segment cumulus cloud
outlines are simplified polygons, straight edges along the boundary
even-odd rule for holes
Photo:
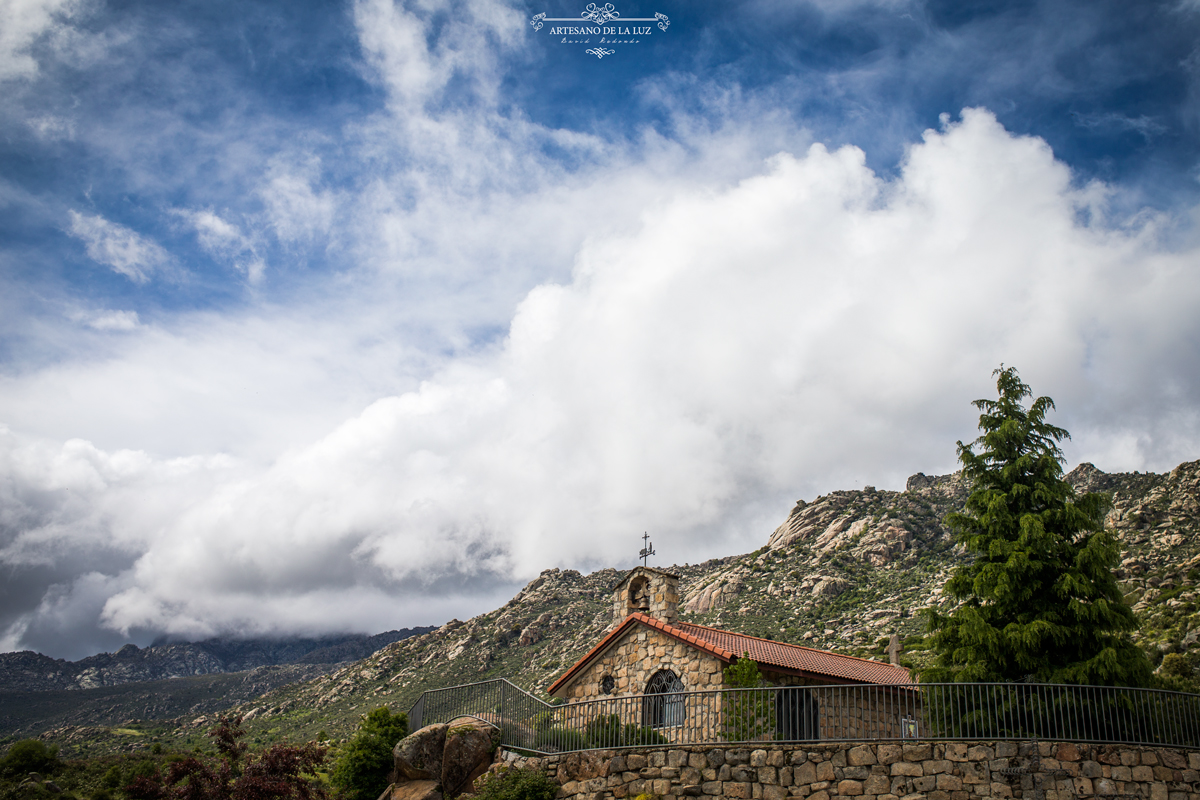
[[[281,452],[267,464],[224,458],[162,459],[136,451],[108,452],[89,444],[3,439],[5,485],[25,498],[0,558],[28,568],[54,564],[81,541],[113,552],[112,567],[46,577],[40,598],[7,623],[13,643],[79,614],[119,632],[309,631],[419,624],[479,610],[543,568],[629,564],[642,530],[650,530],[664,561],[694,561],[760,545],[797,497],[869,483],[898,488],[910,472],[952,470],[955,440],[974,437],[975,415],[968,401],[992,394],[991,371],[1001,363],[1016,365],[1035,391],[1053,396],[1062,410],[1055,421],[1076,433],[1070,456],[1095,460],[1102,469],[1167,469],[1200,447],[1200,376],[1198,251],[1165,245],[1167,218],[1110,219],[1103,185],[1078,185],[1042,139],[1010,135],[986,110],[969,110],[911,145],[897,177],[879,177],[855,147],[784,152],[732,183],[677,182],[637,209],[636,223],[597,232],[576,249],[572,274],[525,293],[501,341],[450,356],[411,388],[380,397],[324,434]],[[223,328],[212,342],[260,341]],[[213,222],[213,248],[237,237]],[[508,213],[499,208],[478,214],[485,228]],[[301,348],[321,337],[296,326]]]
[[[106,219],[99,215],[91,215],[69,210],[70,222],[69,233],[84,242],[88,256],[138,284],[147,282],[153,273],[165,265],[169,259],[167,252],[156,243],[129,228]]]

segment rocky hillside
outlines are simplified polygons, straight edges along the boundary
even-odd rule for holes
[[[940,520],[965,501],[965,488],[956,476],[930,477],[920,474],[910,477],[905,491],[839,491],[796,505],[760,549],[750,554],[668,567],[680,575],[684,620],[855,654],[882,657],[886,639],[896,631],[904,638],[909,664],[921,659],[919,609],[944,603],[939,587],[963,557]],[[554,568],[543,573],[503,607],[463,622],[455,619],[432,632],[396,643],[363,660],[306,683],[282,688],[240,707],[256,735],[308,738],[323,730],[337,737],[349,734],[361,714],[383,703],[406,710],[424,689],[502,677],[538,693],[583,654],[611,627],[609,593],[623,573],[609,568],[588,575]],[[1107,521],[1125,548],[1118,578],[1145,625],[1138,638],[1157,662],[1166,651],[1187,652],[1200,638],[1200,509],[1200,463],[1182,464],[1168,474],[1106,474],[1086,463],[1068,475],[1078,489],[1111,492],[1115,503]],[[198,738],[206,721],[180,720],[180,734]]]
[[[435,630],[428,627],[391,631],[373,636],[359,634],[314,638],[232,640],[216,638],[194,643],[170,643],[141,648],[129,643],[114,653],[101,653],[72,663],[30,651],[0,654],[0,692],[28,692],[89,689],[181,677],[248,671],[261,667],[288,664],[330,664],[361,659],[394,642]]]

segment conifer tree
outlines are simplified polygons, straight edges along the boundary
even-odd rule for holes
[[[1116,540],[1102,526],[1110,501],[1106,494],[1077,494],[1063,476],[1063,454],[1057,443],[1070,435],[1045,420],[1054,403],[1049,397],[1039,397],[1026,409],[1022,401],[1032,393],[1013,367],[996,369],[998,400],[978,400],[980,436],[971,444],[958,443],[958,455],[970,493],[964,512],[948,514],[945,521],[974,560],[958,568],[943,590],[960,604],[949,613],[926,612],[935,664],[921,672],[922,681],[1026,682],[1142,686],[1151,684],[1151,666],[1129,635],[1138,625],[1112,574],[1120,554]]]

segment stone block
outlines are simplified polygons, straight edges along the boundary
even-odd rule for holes
[[[1088,760],[1081,763],[1081,776],[1089,778],[1098,778],[1102,776],[1102,768],[1099,762]]]
[[[767,761],[767,766],[778,767],[783,767],[787,762],[787,754],[782,749],[774,749],[768,752]]]
[[[963,782],[960,777],[950,774],[943,773],[936,776],[936,788],[940,790],[949,791],[958,791],[963,789]]]
[[[731,765],[748,764],[750,757],[750,753],[749,749],[743,748],[733,750],[727,750],[725,755],[726,763]]]
[[[1011,758],[1017,756],[1018,748],[1016,742],[997,742],[995,747],[996,751],[997,758]]]
[[[709,781],[703,783],[701,786],[703,794],[708,795],[721,795],[723,790],[723,783],[719,781]]]
[[[864,794],[863,789],[863,784],[859,781],[846,779],[839,782],[837,786],[837,794],[843,796],[856,796]]]
[[[1200,753],[1194,752],[1188,752],[1188,767],[1191,769],[1200,771]]]
[[[1182,781],[1189,783],[1195,783],[1200,781],[1200,771],[1194,770],[1189,768],[1181,771]]]
[[[878,748],[878,761],[880,764],[889,765],[901,759],[902,757],[902,749],[900,745],[890,744],[881,744]]]
[[[891,782],[887,775],[870,775],[863,784],[864,793],[869,794],[880,795],[890,793]]]
[[[757,781],[765,786],[768,785],[779,785],[778,771],[777,768],[768,766],[757,767]]]
[[[732,768],[730,781],[739,782],[754,782],[757,778],[757,771],[752,767],[739,765]]]
[[[912,788],[921,792],[926,792],[931,791],[936,788],[936,776],[925,776],[912,779]]]
[[[793,767],[793,780],[795,785],[805,785],[813,783],[816,779],[816,765],[811,762],[806,762]]]
[[[1188,793],[1180,791],[1173,791],[1169,793],[1169,800],[1188,800]]]
[[[762,800],[785,800],[788,796],[788,792],[785,787],[774,785],[764,785],[762,789]]]
[[[853,747],[847,752],[847,763],[851,766],[867,766],[877,764],[877,759],[872,747],[868,745],[861,746]]]
[[[683,767],[680,771],[680,782],[686,785],[695,785],[701,783],[703,779],[702,777],[701,770],[691,766]]]
[[[1143,765],[1154,766],[1159,764],[1158,755],[1154,752],[1151,751],[1141,752],[1141,764]]]
[[[664,779],[658,779],[653,781],[653,793],[660,795],[667,795],[671,789],[671,781]]]
[[[1135,766],[1141,763],[1139,753],[1134,751],[1123,750],[1118,752],[1118,762],[1112,762],[1114,766],[1118,763],[1121,765],[1130,767]],[[1149,765],[1157,764],[1157,760],[1149,761]]]
[[[923,763],[923,774],[928,775],[933,775],[950,772],[952,768],[952,763],[948,760],[928,760]]]
[[[946,743],[945,750],[945,760],[962,762],[967,760],[967,744],[960,742]]]
[[[736,800],[751,800],[753,794],[751,784],[739,782],[727,782],[724,786],[724,797]]]
[[[1131,779],[1137,781],[1149,781],[1154,780],[1153,767],[1142,765],[1131,768]]]
[[[829,800],[829,793],[823,790],[813,792],[809,797],[809,800]]]
[[[702,779],[705,781],[716,781],[718,773],[716,769],[710,768],[706,768],[701,771]]]
[[[990,775],[986,762],[969,762],[962,765],[960,770],[956,770],[962,775],[964,783],[969,784],[985,784],[990,783]]]
[[[984,796],[995,798],[1011,798],[1013,793],[1011,787],[1006,784],[997,782],[993,782],[990,787],[990,791]]]
[[[913,777],[920,776],[924,774],[921,764],[904,761],[900,761],[891,764],[891,774],[894,776],[908,776]]]
[[[1152,768],[1156,780],[1163,781],[1175,781],[1180,780],[1182,776],[1175,770],[1162,766],[1156,766]]]
[[[678,768],[687,765],[689,755],[686,751],[680,750],[670,750],[667,755],[667,765],[671,767]]]
[[[700,752],[691,752],[688,756],[688,766],[699,769],[703,769],[710,765],[705,754]]]
[[[666,765],[666,751],[658,750],[649,754],[649,762],[651,766],[662,767]]]
[[[1169,791],[1167,786],[1157,783],[1155,783],[1150,785],[1150,800],[1169,800]]]
[[[841,770],[841,777],[857,780],[865,780],[871,772],[868,767],[846,767]]]
[[[902,746],[903,756],[904,760],[910,762],[922,762],[932,758],[932,746],[929,744],[907,744]]]
[[[1093,785],[1094,791],[1097,796],[1105,796],[1117,794],[1117,787],[1114,781],[1108,778],[1100,778],[1093,781]]]
[[[750,765],[753,767],[765,767],[767,764],[767,754],[766,750],[760,749],[756,749],[750,753]]]
[[[816,773],[816,781],[833,781],[835,778],[834,766],[832,761],[822,761],[817,764]]]
[[[647,781],[637,779],[627,783],[629,793],[634,796],[645,793]]]
[[[715,768],[722,766],[725,762],[725,754],[723,750],[719,749],[713,749],[705,753],[705,758],[709,766]]]
[[[647,766],[647,760],[645,755],[636,753],[630,753],[626,758],[626,762],[627,768],[631,771],[636,771]]]
[[[653,779],[662,777],[662,772],[661,768],[655,767],[646,767],[638,771],[639,777],[646,779]]]
[[[793,767],[788,766],[778,767],[779,781],[779,785],[787,787],[793,785],[793,779],[794,771]]]
[[[689,785],[680,787],[678,791],[681,796],[692,797],[697,797],[702,795],[701,789],[699,785]]]
[[[660,769],[660,776],[669,779],[678,779],[680,775],[680,771],[678,768],[670,767],[664,767]]]
[[[797,750],[791,753],[790,761],[793,766],[804,764],[808,759],[808,755],[803,751]]]
[[[968,747],[967,754],[967,760],[972,762],[979,761],[988,761],[994,758],[994,751],[991,747],[980,745]]]
[[[846,766],[846,754],[844,750],[836,750],[832,755],[830,759],[835,767],[842,767]]]
[[[717,776],[717,780],[723,781],[727,781],[731,779],[732,769],[729,764],[724,764],[718,769]]]
[[[1127,781],[1132,780],[1132,768],[1125,766],[1116,766],[1111,768],[1111,779],[1118,781]],[[1147,769],[1153,769],[1148,767],[1147,767]]]
[[[1077,745],[1070,743],[1060,743],[1056,749],[1055,758],[1060,761],[1067,761],[1074,762],[1080,760],[1080,754]]]

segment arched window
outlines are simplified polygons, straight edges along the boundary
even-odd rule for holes
[[[684,699],[680,693],[684,690],[682,682],[674,672],[668,669],[664,669],[657,672],[651,677],[646,686],[642,712],[643,725],[656,728],[682,725],[685,718]]]
[[[815,740],[819,738],[818,725],[818,708],[817,699],[807,687],[779,687],[776,693],[776,741],[798,741]]]

